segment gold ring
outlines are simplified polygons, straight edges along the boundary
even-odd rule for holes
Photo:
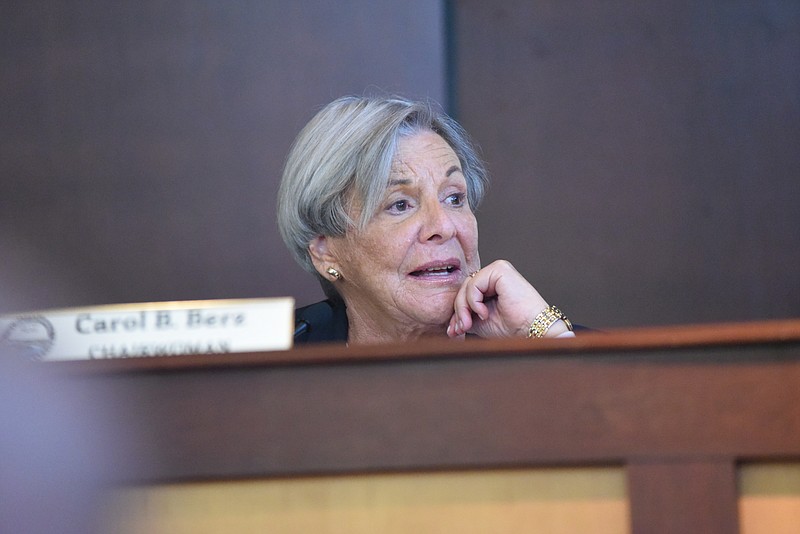
[[[480,269],[479,270],[472,272],[469,276],[470,278],[474,278],[477,273],[478,273]]]

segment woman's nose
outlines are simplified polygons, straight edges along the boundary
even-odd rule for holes
[[[424,242],[437,241],[447,241],[455,235],[456,231],[456,227],[450,213],[447,210],[439,201],[433,202],[426,206],[422,213],[423,219],[420,231],[420,240]]]

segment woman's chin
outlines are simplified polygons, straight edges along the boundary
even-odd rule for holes
[[[445,330],[454,312],[453,303],[453,298],[448,301],[438,303],[429,301],[422,306],[418,307],[413,310],[413,315],[420,324],[435,326],[440,326]]]

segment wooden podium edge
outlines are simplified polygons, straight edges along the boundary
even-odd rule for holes
[[[762,345],[782,345],[800,342],[800,319],[783,319],[777,320],[631,328],[606,331],[589,331],[572,338],[531,340],[519,338],[479,339],[460,342],[444,339],[433,339],[415,343],[403,343],[350,347],[340,344],[321,344],[300,346],[284,351],[231,353],[227,354],[195,354],[170,356],[45,362],[50,366],[57,367],[69,374],[152,372],[222,367],[227,368],[319,364],[383,362],[397,360],[470,358],[484,357],[491,354],[537,356],[564,356],[614,352],[620,354],[665,350]]]

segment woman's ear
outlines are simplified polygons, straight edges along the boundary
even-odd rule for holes
[[[318,273],[325,278],[330,278],[331,276],[328,271],[329,268],[339,269],[338,261],[332,249],[331,244],[326,236],[317,236],[309,242],[308,248],[311,259]]]

